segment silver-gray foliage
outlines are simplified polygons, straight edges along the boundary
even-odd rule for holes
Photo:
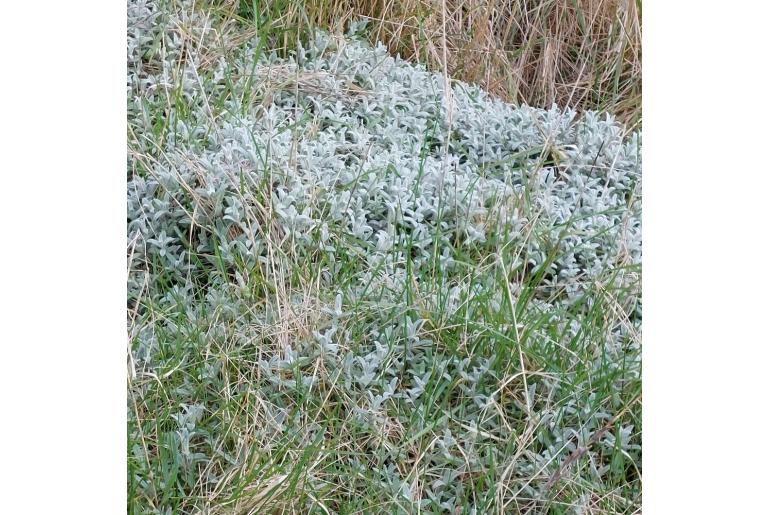
[[[514,409],[534,411],[541,427],[539,451],[522,452],[497,442],[507,431],[495,410],[500,401],[499,359],[519,362],[513,342],[505,355],[474,323],[498,314],[509,322],[507,335],[517,334],[510,306],[526,295],[527,277],[539,276],[524,313],[555,320],[581,302],[600,280],[623,289],[639,278],[626,270],[641,263],[640,178],[640,133],[627,134],[609,115],[508,105],[472,85],[453,81],[448,91],[444,77],[390,56],[384,48],[320,33],[288,60],[260,52],[251,39],[226,56],[217,52],[223,37],[209,19],[182,1],[174,11],[156,0],[128,2],[128,86],[131,151],[127,189],[130,304],[148,322],[131,324],[133,373],[150,373],[170,365],[169,342],[187,348],[228,348],[253,355],[262,379],[256,387],[272,419],[254,430],[264,442],[294,441],[297,446],[316,441],[323,427],[300,424],[301,414],[286,408],[288,397],[317,388],[319,362],[344,393],[352,421],[380,438],[368,442],[374,460],[351,456],[349,466],[364,468],[380,479],[383,492],[430,509],[454,510],[458,499],[468,499],[469,483],[456,479],[484,467],[496,466],[510,481],[520,477],[521,497],[537,498],[539,483],[527,481],[588,441],[613,415],[555,398],[565,378],[535,377]],[[417,496],[412,481],[396,464],[403,456],[400,439],[387,437],[434,408],[437,385],[457,384],[457,398],[430,433],[438,435],[420,467],[425,480]],[[185,469],[196,470],[195,462],[217,459],[219,448],[195,431],[202,418],[218,408],[197,403],[193,384],[223,385],[223,361],[211,360],[200,377],[189,379],[188,405],[180,406],[175,434]],[[620,358],[634,343],[641,313],[636,305],[626,323],[608,329],[594,367],[616,362],[618,386],[638,374],[638,354]],[[443,322],[470,325],[468,351],[446,351],[426,313],[439,313]],[[320,287],[303,287],[280,262],[316,266]],[[632,453],[637,447],[629,425],[597,443]],[[306,331],[273,330],[312,303]],[[580,339],[580,323],[565,321],[561,340]],[[272,287],[276,297],[256,295],[255,276]],[[211,471],[197,483],[216,485],[223,477]],[[238,456],[220,458],[237,466]],[[530,339],[555,337],[534,332]]]

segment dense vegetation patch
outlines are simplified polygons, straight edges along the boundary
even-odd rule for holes
[[[504,104],[478,89],[392,57],[384,47],[320,33],[285,59],[267,51],[259,37],[243,37],[229,21],[188,1],[129,1],[128,38],[129,154],[128,158],[129,458],[129,512],[357,513],[633,512],[640,504],[640,280],[641,245],[640,134],[627,134],[610,116]]]

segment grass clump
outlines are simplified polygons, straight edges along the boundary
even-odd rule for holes
[[[318,32],[284,56],[269,49],[257,28],[246,38],[228,16],[190,1],[151,0],[129,3],[128,306],[129,310],[128,441],[129,513],[575,513],[632,513],[640,506],[640,139],[607,116],[509,106],[476,87],[392,57],[385,47]]]
[[[362,0],[320,0],[253,2],[249,0],[228,0],[221,4],[227,13],[257,23],[261,35],[271,38],[273,47],[292,49],[298,36],[306,36],[316,27],[340,34],[352,22],[371,43],[382,42],[391,53],[464,81],[480,85],[487,91],[506,101],[540,106],[555,104],[581,111],[598,110],[613,112],[629,126],[641,122],[641,2],[634,0],[400,0],[377,2]]]

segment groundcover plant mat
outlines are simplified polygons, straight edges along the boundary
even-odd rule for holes
[[[641,472],[640,331],[641,217],[640,132],[628,133],[608,115],[507,105],[474,87],[412,65],[356,39],[356,24],[345,37],[318,33],[281,58],[247,22],[239,22],[198,1],[146,1],[128,2],[128,172],[127,181],[128,297],[128,510],[139,513],[418,513],[630,513],[639,509]]]

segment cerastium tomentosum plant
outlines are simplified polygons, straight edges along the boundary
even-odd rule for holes
[[[285,60],[267,52],[257,39],[238,37],[246,30],[189,0],[147,0],[128,3],[129,445],[129,509],[138,512],[270,512],[404,512],[633,511],[640,503],[640,276],[641,250],[640,133],[627,134],[610,116],[504,104],[471,86],[429,72],[355,40],[319,33]]]

